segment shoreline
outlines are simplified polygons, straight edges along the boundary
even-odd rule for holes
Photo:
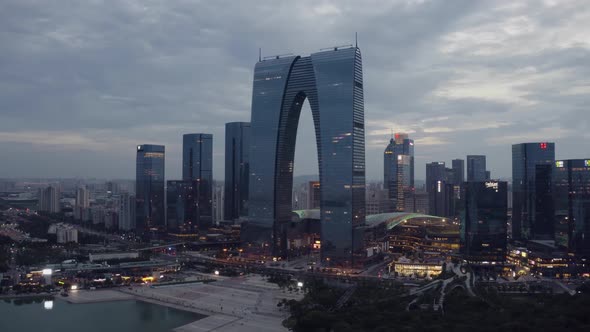
[[[56,299],[58,294],[46,293],[44,294],[26,294],[4,295],[0,295],[0,300],[10,300],[18,299],[39,298],[49,298]]]
[[[117,290],[120,292],[130,296],[134,299],[138,301],[142,301],[148,303],[170,307],[176,309],[199,314],[205,316],[204,318],[214,315],[219,313],[209,311],[186,305],[181,305],[177,303],[168,302],[160,299],[156,299],[148,296],[143,296],[140,294],[128,291],[129,290]]]
[[[163,287],[149,287],[145,285],[129,288],[116,288],[97,290],[81,290],[70,292],[70,297],[55,297],[59,300],[74,304],[94,303],[131,300],[162,306],[199,315],[189,323],[175,328],[175,332],[213,331],[226,332],[264,332],[287,331],[281,322],[287,317],[285,313],[278,309],[276,305],[280,299],[299,298],[301,294],[289,294],[279,289],[276,285],[268,283],[262,276],[250,276],[249,277],[225,278],[219,283],[203,283],[199,282],[173,285],[163,285]]]

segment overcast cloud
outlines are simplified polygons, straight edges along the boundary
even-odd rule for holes
[[[368,179],[382,178],[382,154],[392,130],[408,132],[416,142],[416,178],[423,179],[426,161],[448,161],[470,154],[486,154],[493,178],[511,176],[511,144],[528,141],[556,141],[557,158],[590,158],[587,141],[590,137],[590,1],[478,1],[468,0],[438,1],[343,1],[244,1],[54,0],[50,1],[2,0],[0,12],[0,176],[134,178],[136,143],[166,144],[168,180],[180,177],[182,133],[198,132],[214,134],[214,178],[223,180],[224,124],[231,121],[249,121],[253,70],[261,46],[265,55],[292,53],[305,55],[326,47],[353,43],[356,31],[363,56]],[[317,162],[310,111],[302,115],[295,165],[296,174],[317,174]]]

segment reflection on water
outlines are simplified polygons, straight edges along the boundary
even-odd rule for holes
[[[25,299],[5,300],[0,303],[0,331],[4,332],[13,331],[23,331],[74,332],[83,331],[87,332],[122,331],[162,332],[171,331],[175,328],[206,317],[198,314],[138,301],[121,301],[86,304],[71,304],[61,300],[54,300],[50,298],[29,298]]]

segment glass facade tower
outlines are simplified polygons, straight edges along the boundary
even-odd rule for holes
[[[516,144],[512,146],[512,173],[513,187],[512,237],[516,240],[527,240],[532,239],[547,240],[554,239],[554,211],[552,202],[551,169],[555,160],[555,143],[540,142],[542,143],[528,143]]]
[[[435,191],[437,187],[437,182],[442,181],[446,181],[446,168],[444,162],[433,162],[426,164],[426,179],[425,184],[427,192]]]
[[[161,145],[151,145],[146,144],[137,146],[136,169],[136,229],[140,232],[144,232],[150,229],[164,229],[166,225],[165,216],[165,147]]]
[[[484,181],[487,179],[486,170],[486,155],[468,155],[466,161],[467,159],[467,181]]]
[[[196,204],[197,200],[195,198],[197,181],[185,180],[168,180],[166,189],[167,193],[166,199],[167,205],[167,227],[169,231],[184,233],[194,233],[194,221],[196,217]]]
[[[404,211],[411,212],[415,211],[414,200],[414,144],[413,140],[409,139],[407,134],[396,133],[384,151],[384,186],[388,193],[388,197],[391,203],[389,211]]]
[[[465,180],[465,164],[464,160],[460,159],[455,159],[453,160],[452,161],[452,172],[453,176],[452,183],[455,185],[461,185]]]
[[[305,99],[309,100],[315,128],[319,167],[321,222],[321,255],[323,265],[352,266],[355,253],[361,248],[361,238],[355,235],[357,227],[365,222],[365,159],[363,86],[361,52],[356,46],[319,52],[306,57],[297,56],[279,57],[258,62],[255,67],[252,106],[248,219],[242,232],[243,240],[258,248],[270,248],[274,256],[285,256],[287,252],[287,225],[291,219],[292,190],[295,143],[300,112]]]
[[[501,262],[505,261],[507,244],[507,183],[496,181],[486,181],[484,182],[468,182],[464,184],[462,188],[464,200],[462,203],[461,216],[461,252],[467,261],[474,261]]]
[[[590,158],[587,159],[559,160],[555,162],[554,175],[554,187],[556,226],[556,243],[568,247],[570,252],[575,252],[575,254],[583,257],[590,258]]]
[[[212,205],[213,197],[212,154],[212,134],[205,134],[197,133],[183,135],[183,181],[194,182],[189,186],[193,186],[194,193],[186,203],[190,210],[194,210],[192,225],[197,227],[201,230],[205,230],[211,226],[213,222],[213,209]]]
[[[248,210],[249,171],[250,123],[246,122],[232,122],[226,123],[225,140],[225,180],[224,187],[225,191],[224,204],[224,220],[237,220],[241,217],[247,216]]]

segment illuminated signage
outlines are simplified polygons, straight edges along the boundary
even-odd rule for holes
[[[137,147],[137,150],[141,150],[141,146],[139,144]]]
[[[494,181],[486,181],[485,183],[485,187],[491,189],[496,190],[494,191],[498,192],[498,182]]]
[[[440,193],[442,189],[441,187],[442,183],[441,181],[437,181],[437,192]]]
[[[545,149],[547,149],[547,143],[540,143],[540,148],[544,150]]]
[[[590,160],[585,160],[584,164],[585,162],[585,166],[586,166],[590,167]]]
[[[555,163],[556,167],[560,168],[564,167],[564,161],[556,161]]]
[[[492,188],[497,189],[498,187],[498,182],[492,181],[489,181],[485,182],[486,189],[487,188]]]
[[[146,152],[144,155],[145,158],[164,158],[164,153],[154,152]]]

